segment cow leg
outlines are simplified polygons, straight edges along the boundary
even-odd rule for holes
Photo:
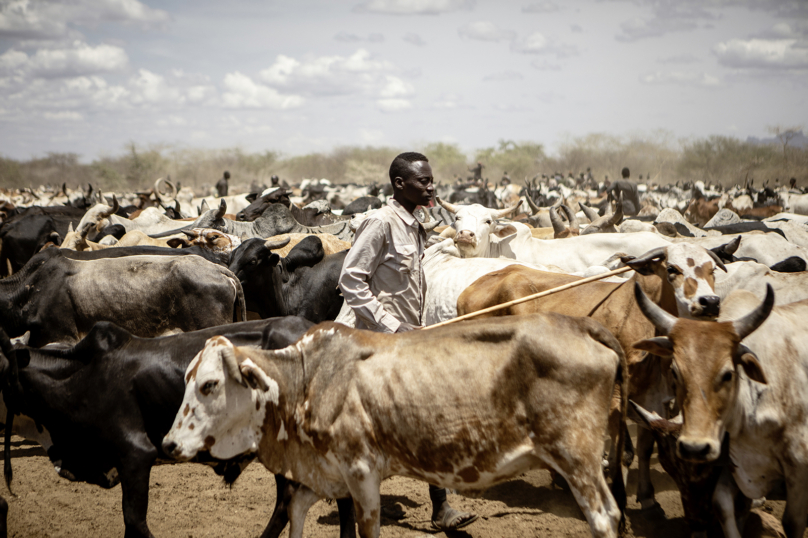
[[[786,469],[786,506],[782,521],[784,530],[788,538],[802,538],[806,527],[806,513],[808,513],[808,488],[805,487],[808,482],[808,470],[800,469]]]
[[[352,465],[346,476],[346,482],[353,499],[358,530],[359,538],[378,538],[380,531],[380,486],[381,480],[379,475],[365,465]],[[361,467],[365,468],[364,472]]]
[[[617,538],[621,519],[621,512],[617,503],[611,493],[602,471],[600,450],[592,450],[590,455],[581,454],[582,451],[573,449],[564,457],[552,462],[552,466],[565,478],[578,504],[586,518],[594,538]],[[579,453],[576,458],[574,451]]]
[[[637,427],[637,440],[638,476],[637,501],[643,510],[654,508],[657,504],[655,500],[655,491],[650,476],[650,462],[654,446],[654,439],[652,433],[644,427]]]
[[[356,520],[354,510],[353,499],[349,497],[336,500],[337,503],[340,523],[340,538],[356,538]]]
[[[156,450],[152,449],[151,451],[130,453],[122,460],[119,469],[122,491],[122,505],[125,527],[125,538],[154,538],[147,525],[148,500],[150,472],[156,458]]]
[[[4,498],[0,497],[0,538],[7,538],[7,524],[8,506],[7,502]]]
[[[311,506],[321,498],[309,488],[300,484],[294,491],[289,502],[288,511],[290,522],[289,538],[302,538],[306,515]]]
[[[289,481],[281,475],[275,475],[276,487],[276,504],[268,524],[260,538],[278,538],[289,521],[288,507],[295,489],[299,485],[295,482]]]
[[[741,538],[741,534],[738,528],[735,516],[735,497],[739,490],[734,480],[728,467],[725,467],[721,474],[715,488],[712,499],[713,508],[720,522],[725,538]]]

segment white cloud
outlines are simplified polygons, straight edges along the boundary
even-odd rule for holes
[[[120,47],[104,44],[94,47],[76,40],[71,48],[55,49],[41,49],[29,57],[26,53],[11,49],[0,56],[0,73],[28,78],[60,78],[91,75],[95,74],[118,71],[128,66],[128,57],[125,51]]]
[[[527,5],[522,8],[522,12],[529,13],[550,13],[555,12],[560,10],[560,8],[555,2],[548,0],[544,1],[536,2]]]
[[[686,64],[695,63],[699,61],[698,57],[693,54],[686,53],[667,57],[657,60],[658,63],[667,64]]]
[[[48,0],[33,1],[29,0],[11,0],[0,5],[0,34],[8,37],[45,40],[59,40],[68,37],[75,38],[81,35],[71,26],[94,26],[100,23],[111,22],[130,24],[134,23],[144,25],[161,24],[169,21],[170,17],[166,11],[150,7],[136,0],[76,0],[68,2],[64,1]]]
[[[427,44],[421,37],[421,36],[415,33],[409,32],[402,37],[404,41],[417,46],[423,46]]]
[[[549,46],[547,38],[539,32],[533,32],[527,36],[513,43],[512,48],[513,50],[524,53],[543,53],[549,51]]]
[[[543,71],[561,71],[561,65],[557,63],[552,63],[546,60],[535,59],[531,62],[531,66],[538,70]]]
[[[798,45],[797,39],[782,39],[776,40],[754,39],[746,40],[734,39],[717,45],[712,49],[721,64],[729,67],[740,68],[765,69],[801,69],[808,68],[808,47]]]
[[[462,96],[454,93],[445,93],[440,95],[436,101],[432,104],[432,108],[441,109],[446,109],[469,108],[463,102]]]
[[[691,31],[696,29],[707,21],[713,21],[719,18],[705,7],[715,7],[710,2],[678,0],[674,2],[662,0],[653,0],[648,4],[651,4],[653,13],[651,17],[635,17],[620,24],[621,33],[616,36],[617,41],[630,42],[646,38],[656,37],[675,32]]]
[[[386,83],[380,92],[380,96],[386,98],[408,97],[414,94],[413,86],[394,76],[386,76]]]
[[[399,15],[434,15],[463,10],[469,10],[473,8],[475,4],[475,0],[368,0],[354,7],[354,12]]]
[[[57,112],[44,112],[43,115],[44,119],[59,121],[80,121],[84,119],[80,113],[73,111],[59,111]]]
[[[478,21],[463,25],[458,30],[459,35],[464,38],[486,41],[496,42],[513,40],[516,35],[514,31],[502,29],[497,26],[493,23],[488,21]]]
[[[388,83],[387,74],[395,70],[390,62],[374,59],[367,50],[360,49],[350,56],[324,56],[300,60],[280,54],[270,67],[261,71],[258,76],[267,85],[290,93],[311,96],[361,95],[378,96]]]
[[[506,81],[523,80],[523,75],[516,71],[510,70],[490,74],[482,78],[483,81]]]
[[[384,42],[384,36],[379,33],[372,33],[365,37],[350,33],[344,32],[340,32],[334,36],[334,39],[341,42],[351,43],[364,42],[377,43]]]
[[[672,84],[707,87],[715,87],[720,85],[720,80],[715,76],[702,72],[677,71],[669,72],[664,72],[659,71],[640,76],[640,82],[647,84]]]
[[[413,107],[410,101],[406,99],[381,99],[376,101],[379,109],[384,112],[397,112],[410,109]]]
[[[282,95],[275,89],[254,82],[251,78],[237,71],[227,74],[224,79],[224,85],[226,89],[222,96],[222,102],[225,107],[232,108],[253,108],[286,109],[295,108],[303,104],[304,99],[297,95]]]

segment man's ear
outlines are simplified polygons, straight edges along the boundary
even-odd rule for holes
[[[673,354],[673,345],[669,338],[665,337],[657,337],[649,339],[642,340],[633,344],[634,349],[647,351],[652,354],[662,357],[671,357]]]
[[[398,176],[393,179],[393,187],[394,189],[398,189],[400,190],[404,188],[404,180],[402,177]]]

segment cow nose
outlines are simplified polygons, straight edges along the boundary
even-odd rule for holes
[[[699,298],[699,303],[702,307],[702,311],[703,315],[708,316],[717,316],[720,311],[720,297],[716,296],[704,296]]]
[[[708,454],[710,453],[711,447],[710,443],[706,442],[702,442],[684,441],[680,439],[677,443],[679,455],[683,459],[693,461],[706,461]]]
[[[165,453],[170,456],[173,455],[173,454],[177,447],[177,443],[176,442],[165,439],[162,446]]]

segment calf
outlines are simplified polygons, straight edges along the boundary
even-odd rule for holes
[[[675,318],[649,301],[639,288],[635,290],[640,307],[663,336],[638,342],[635,347],[672,360],[671,370],[676,381],[676,398],[682,410],[683,425],[676,447],[677,457],[696,463],[714,462],[721,454],[721,442],[726,432],[730,439],[731,472],[740,491],[751,500],[762,497],[779,481],[785,481],[787,503],[783,517],[783,527],[788,538],[803,538],[808,510],[808,428],[808,333],[804,328],[804,321],[808,315],[808,300],[774,308],[774,293],[770,286],[762,304],[753,295],[742,292],[733,295],[725,303],[722,318],[736,320],[711,323]],[[740,533],[733,515],[733,483],[720,480],[713,497],[722,510],[721,524],[726,538],[738,538]]]
[[[549,314],[469,322],[430,330],[391,335],[351,329],[337,323],[323,323],[311,329],[297,344],[274,353],[235,347],[225,338],[212,338],[190,366],[182,410],[164,441],[163,450],[184,461],[203,450],[222,460],[254,452],[269,470],[298,478],[308,489],[308,495],[292,513],[290,536],[301,537],[305,512],[318,498],[353,497],[361,538],[379,536],[380,482],[390,475],[404,475],[441,486],[477,492],[536,467],[552,468],[566,478],[595,537],[615,537],[626,499],[620,467],[614,472],[611,496],[599,462],[614,382],[625,383],[625,360],[619,344],[602,326],[592,320]]]
[[[239,323],[166,337],[150,339],[139,338],[111,323],[98,323],[83,340],[74,346],[61,350],[20,347],[13,349],[4,332],[0,331],[0,371],[10,371],[12,379],[3,394],[9,408],[33,419],[49,432],[52,443],[48,453],[61,477],[71,480],[85,481],[107,488],[122,484],[122,503],[126,537],[151,537],[147,522],[149,478],[152,465],[167,458],[161,449],[162,439],[180,409],[185,383],[184,377],[187,366],[209,338],[222,334],[240,345],[278,349],[294,342],[313,324],[298,318],[277,318],[270,320]],[[284,515],[276,510],[264,536],[277,537],[285,524]],[[238,476],[240,468],[235,461],[217,468],[230,483]]]

